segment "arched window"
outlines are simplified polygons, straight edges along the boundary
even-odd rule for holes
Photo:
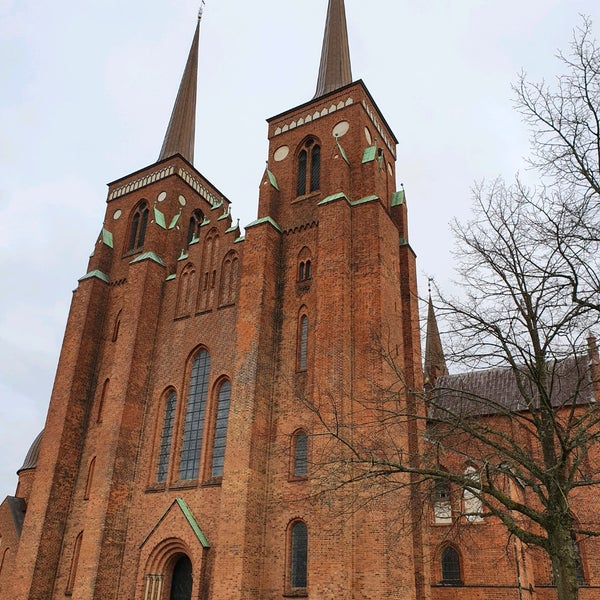
[[[321,170],[320,147],[313,139],[309,139],[304,144],[298,155],[297,184],[297,196],[305,195],[308,191],[313,192],[320,189],[320,174]]]
[[[442,550],[441,557],[441,572],[442,576],[441,583],[447,585],[462,585],[460,562],[460,557],[458,552],[453,546],[447,546]]]
[[[168,396],[165,403],[165,408],[158,459],[157,466],[157,481],[161,483],[166,481],[168,471],[174,423],[175,419],[176,405],[177,397],[175,391],[171,391]]]
[[[299,320],[298,333],[298,348],[297,367],[299,371],[305,371],[307,368],[308,335],[308,318],[306,315],[302,315]]]
[[[480,482],[480,475],[474,467],[470,466],[465,470],[465,479],[469,480],[473,482],[473,486],[466,486],[463,491],[463,509],[465,517],[468,522],[479,522],[483,520],[482,512],[482,502],[479,496]]]
[[[74,585],[76,577],[77,570],[80,552],[83,534],[83,531],[77,535],[73,548],[73,551],[67,583],[65,594],[72,595]]]
[[[293,591],[307,587],[308,538],[307,527],[303,521],[295,521],[290,528],[290,541],[289,545],[290,549],[289,560],[289,586]]]
[[[89,463],[85,489],[84,494],[84,500],[89,499],[94,475],[96,460],[95,456]]]
[[[219,388],[213,440],[212,465],[211,477],[220,477],[223,475],[224,461],[227,437],[227,431],[229,411],[231,395],[231,385],[229,381],[225,379]]]
[[[305,281],[311,279],[312,275],[311,255],[310,251],[307,247],[303,247],[298,256],[298,276],[297,274],[298,281]]]
[[[189,221],[186,244],[187,248],[194,241],[198,240],[200,236],[200,229],[202,224],[204,220],[204,216],[201,210],[197,209],[192,214]]]
[[[452,513],[450,491],[450,485],[448,481],[442,478],[435,480],[433,494],[434,519],[436,524],[447,524],[452,523]]]
[[[308,468],[308,436],[304,431],[300,430],[295,433],[292,439],[292,476],[298,478],[302,478],[306,477]]]
[[[130,251],[141,249],[144,243],[148,219],[149,211],[146,201],[144,201],[137,207],[131,219],[129,241],[127,250]]]
[[[179,471],[179,480],[194,479],[198,477],[203,435],[210,366],[210,358],[208,352],[202,348],[197,354],[193,363],[190,380],[189,393],[188,397]]]
[[[191,600],[193,580],[192,575],[192,565],[190,560],[186,555],[182,555],[174,565],[171,581],[171,589],[169,597],[169,600]]]

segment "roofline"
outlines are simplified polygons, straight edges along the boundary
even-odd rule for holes
[[[392,136],[396,146],[399,142],[390,126],[367,87],[362,79],[358,79],[358,80],[316,98],[310,100],[278,114],[266,119],[267,123],[271,124],[274,121],[281,118],[285,115],[324,100],[329,97],[337,94],[356,85],[360,85],[363,89],[385,126]]]

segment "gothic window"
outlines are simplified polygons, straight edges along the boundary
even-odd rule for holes
[[[129,240],[127,250],[130,251],[141,249],[144,243],[148,219],[149,211],[146,201],[144,201],[137,207],[131,219]]]
[[[306,478],[308,467],[308,436],[304,431],[300,430],[293,435],[292,442],[292,476],[295,478]]]
[[[307,527],[305,523],[301,521],[296,521],[291,525],[290,532],[290,539],[289,546],[290,550],[289,557],[289,587],[294,591],[299,591],[307,587],[307,571],[308,549],[308,538]]]
[[[192,565],[190,560],[186,555],[182,555],[174,565],[171,581],[171,589],[169,597],[169,600],[191,600],[192,594],[193,577],[192,576]]]
[[[460,557],[458,551],[452,546],[447,546],[442,550],[441,557],[441,572],[442,576],[441,583],[447,585],[462,585],[460,562]]]
[[[465,479],[473,481],[473,487],[468,486],[464,488],[463,495],[463,509],[465,517],[468,522],[479,522],[483,520],[482,513],[482,502],[479,496],[480,480],[480,475],[474,467],[468,466],[465,472]]]
[[[450,485],[448,481],[443,479],[439,479],[434,482],[433,498],[434,518],[435,523],[440,524],[448,524],[452,522],[452,514],[450,492]]]
[[[298,256],[298,270],[297,277],[298,281],[304,281],[312,279],[312,272],[311,255],[310,251],[307,247],[303,247]]]
[[[297,367],[299,371],[306,371],[307,367],[308,336],[308,317],[304,314],[300,317],[298,331]]]
[[[191,372],[189,392],[187,405],[179,471],[179,480],[196,479],[198,475],[203,436],[210,366],[210,358],[208,352],[202,348],[197,354],[194,360]]]
[[[166,481],[169,464],[176,408],[177,395],[175,391],[171,391],[166,400],[159,452],[157,466],[157,481],[161,483]]]
[[[93,482],[94,473],[95,469],[96,457],[94,457],[89,463],[85,489],[84,494],[84,500],[89,499],[91,491],[91,487]]]
[[[197,209],[192,214],[189,221],[187,237],[186,246],[188,247],[194,241],[198,240],[200,236],[200,229],[202,224],[204,220],[204,216],[201,210]]]
[[[221,273],[220,295],[219,304],[224,305],[232,304],[236,301],[239,270],[239,258],[235,252],[229,252],[226,256],[223,262]]]
[[[69,573],[67,584],[65,592],[65,595],[72,595],[75,581],[79,558],[83,534],[83,531],[78,534],[74,544]]]
[[[225,451],[227,438],[227,431],[229,411],[231,395],[231,383],[226,379],[220,386],[217,398],[217,407],[213,440],[212,463],[211,477],[221,477],[223,474]]]
[[[196,276],[196,272],[194,266],[190,263],[184,267],[181,276],[179,286],[177,306],[177,315],[181,316],[191,314],[193,307],[194,295]]]
[[[313,192],[320,189],[321,158],[320,153],[320,147],[313,139],[309,139],[304,144],[298,155],[297,182],[297,196],[305,195],[308,191]]]

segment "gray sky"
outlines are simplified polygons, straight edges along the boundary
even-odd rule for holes
[[[68,1],[0,0],[0,345],[0,499],[15,492],[16,475],[31,442],[43,426],[71,296],[102,226],[107,183],[156,161],[193,34],[199,0],[138,0]],[[431,274],[444,286],[452,271],[450,220],[468,215],[472,182],[524,171],[529,136],[513,109],[510,85],[524,68],[531,79],[552,78],[560,67],[555,55],[557,48],[567,49],[581,14],[591,15],[597,37],[600,30],[600,3],[596,0],[346,0],[354,79],[362,78],[400,141],[398,148],[398,183],[404,182],[408,201],[412,244],[417,253],[422,295]],[[258,186],[265,164],[267,147],[265,119],[307,101],[314,95],[327,1],[207,0],[200,40],[196,167],[233,202],[233,214],[244,225],[255,219]]]

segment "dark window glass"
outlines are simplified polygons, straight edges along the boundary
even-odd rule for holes
[[[302,281],[305,279],[305,263],[303,262],[301,262],[299,266],[299,280]]]
[[[439,479],[435,481],[434,488],[434,501],[445,501],[449,500],[450,496],[450,489],[449,482],[444,480]]]
[[[305,264],[304,280],[305,279],[307,280],[311,278],[311,261],[309,260],[307,260]]]
[[[140,213],[136,212],[133,217],[131,224],[130,237],[128,246],[128,250],[132,250],[136,248],[136,243],[140,220]]]
[[[302,150],[299,155],[298,164],[297,192],[298,196],[306,194],[306,184],[307,164],[307,160],[308,156],[306,150]]]
[[[149,209],[144,201],[136,210],[132,218],[128,247],[128,251],[136,250],[142,247],[144,243],[149,211]]]
[[[294,469],[293,474],[297,477],[302,477],[307,475],[308,457],[308,436],[303,432],[298,432],[294,439]]]
[[[190,559],[186,555],[180,557],[174,566],[171,585],[170,600],[191,600],[192,594],[192,567]]]
[[[167,475],[171,446],[176,407],[176,394],[173,390],[169,395],[166,402],[159,454],[158,458],[157,473],[157,482],[165,482]]]
[[[442,576],[442,583],[450,585],[458,585],[462,584],[460,574],[460,559],[457,550],[450,546],[443,549],[441,558]]]
[[[195,239],[199,239],[200,235],[200,228],[202,223],[204,219],[204,214],[199,210],[195,210],[190,218],[188,229],[187,240],[187,246]]]
[[[307,555],[308,549],[307,528],[304,522],[297,522],[292,526],[291,535],[291,559],[290,582],[291,588],[305,588],[307,585]]]
[[[304,371],[307,367],[307,357],[308,335],[308,319],[306,315],[302,315],[300,322],[300,329],[299,352],[299,359],[298,363],[299,367],[299,370]]]
[[[224,460],[226,444],[228,419],[231,394],[231,386],[229,381],[224,381],[219,390],[217,413],[215,423],[212,463],[212,477],[219,477],[223,475]]]
[[[200,453],[202,446],[203,433],[210,365],[210,358],[208,352],[201,350],[196,357],[193,364],[187,405],[179,474],[179,480],[198,478],[200,458]]]
[[[320,189],[320,148],[317,144],[312,148],[311,157],[310,184],[310,191],[312,192]]]

